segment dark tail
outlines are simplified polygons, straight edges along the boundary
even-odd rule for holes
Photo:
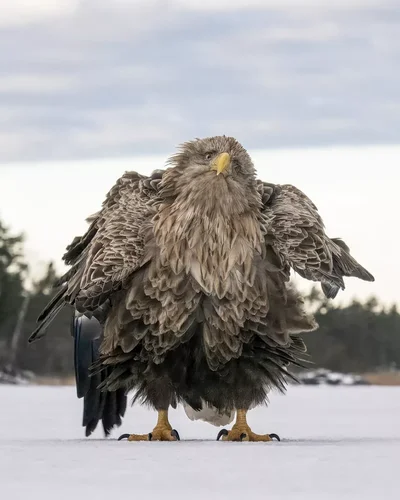
[[[74,361],[77,392],[77,396],[84,399],[83,418],[82,424],[86,429],[85,433],[88,437],[95,429],[101,419],[105,435],[108,436],[112,428],[120,426],[126,410],[127,402],[127,397],[123,388],[113,392],[98,390],[99,385],[110,375],[113,368],[109,367],[101,372],[90,374],[90,368],[93,363],[99,359],[99,348],[101,340],[102,330],[101,324],[94,318],[90,319],[84,316],[78,317],[74,316],[72,322],[71,332],[74,339]]]

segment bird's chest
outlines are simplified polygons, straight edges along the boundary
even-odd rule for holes
[[[220,298],[233,296],[242,292],[244,286],[251,286],[254,279],[256,259],[260,252],[261,244],[261,237],[259,229],[253,224],[249,224],[244,221],[240,224],[234,224],[229,221],[216,217],[211,220],[205,216],[203,219],[172,227],[167,238],[160,247],[160,264],[162,268],[171,270],[172,275],[181,276],[186,280],[190,280],[197,290],[208,295],[214,295]]]
[[[142,285],[145,297],[151,298],[152,316],[146,319],[146,323],[157,323],[159,331],[183,332],[194,320],[205,324],[204,328],[211,334],[214,330],[235,332],[254,311],[263,309],[267,294],[264,288],[264,282],[260,280],[261,236],[257,227],[245,220],[230,224],[222,220],[204,219],[180,225],[170,223],[153,243],[154,253],[145,274]],[[144,298],[138,297],[139,302]]]

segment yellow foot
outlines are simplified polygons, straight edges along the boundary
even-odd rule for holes
[[[247,422],[246,418],[247,410],[237,410],[237,414],[236,421],[231,430],[222,429],[218,434],[217,439],[218,440],[222,437],[222,441],[242,441],[265,442],[271,441],[275,439],[280,442],[280,437],[276,434],[266,434],[262,435],[256,434],[252,431]]]
[[[140,435],[136,434],[123,434],[117,439],[120,440],[127,438],[129,442],[130,441],[179,441],[180,439],[179,435],[177,431],[170,428],[158,428],[156,427],[153,431],[148,434],[144,434]]]
[[[222,437],[222,441],[257,441],[264,442],[271,441],[275,439],[280,442],[280,437],[276,434],[268,434],[260,435],[253,432],[251,430],[248,426],[245,427],[233,426],[233,428],[229,431],[222,429],[217,436],[217,441]]]
[[[127,439],[130,441],[179,441],[180,437],[177,431],[172,428],[168,420],[168,412],[164,410],[158,412],[158,421],[156,426],[153,431],[147,434],[137,435],[139,434],[124,434],[119,437],[118,440]]]

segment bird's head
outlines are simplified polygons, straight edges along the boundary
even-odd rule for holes
[[[191,192],[192,199],[204,197],[209,200],[209,205],[217,203],[217,198],[223,203],[238,203],[243,205],[243,210],[248,204],[245,200],[253,204],[258,202],[255,177],[256,173],[252,160],[243,146],[234,137],[217,136],[185,142],[179,147],[178,152],[167,161],[171,168],[168,174],[164,176],[166,191],[174,191],[175,195]]]
[[[255,179],[255,171],[253,163],[249,155],[245,149],[237,140],[232,137],[222,136],[215,136],[191,141],[183,143],[179,148],[179,152],[170,158],[169,163],[170,165],[183,168],[182,174],[196,176],[206,174],[209,180],[224,179],[232,178],[231,179],[243,182]]]

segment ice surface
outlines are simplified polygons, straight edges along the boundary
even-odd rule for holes
[[[279,443],[237,443],[215,442],[218,428],[202,422],[191,422],[181,408],[171,412],[171,422],[181,435],[182,442],[149,442],[133,443],[115,440],[123,432],[145,433],[153,429],[155,414],[139,406],[129,407],[122,427],[113,433],[112,438],[104,439],[100,429],[90,438],[84,438],[81,422],[82,402],[75,397],[75,389],[70,387],[0,386],[0,498],[6,500],[102,500],[205,499],[256,500],[261,499],[332,500],[400,499],[398,471],[400,455],[400,387],[375,387],[311,386],[289,387],[287,395],[271,394],[269,408],[257,408],[250,413],[249,422],[256,433],[277,432],[283,440]]]

